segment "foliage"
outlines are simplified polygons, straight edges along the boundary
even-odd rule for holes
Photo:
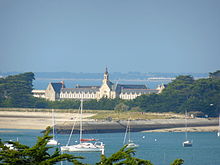
[[[139,105],[140,108],[146,112],[171,112],[184,113],[185,110],[192,111],[199,111],[210,116],[217,116],[220,110],[220,79],[214,79],[210,78],[194,80],[191,76],[179,76],[172,82],[168,84],[161,94],[143,95],[133,100],[134,105]]]
[[[116,112],[127,111],[129,107],[123,103],[122,102],[118,104],[117,104],[114,109]]]
[[[135,153],[134,149],[132,148],[125,148],[128,146],[126,145],[117,152],[113,154],[109,157],[107,158],[106,156],[102,155],[101,157],[101,161],[97,163],[96,164],[96,165],[100,165],[104,164],[109,165],[140,165],[153,165],[149,160],[145,160],[133,157],[133,156]]]
[[[33,107],[33,101],[34,103],[33,97],[31,92],[32,92],[33,87],[32,82],[34,79],[34,74],[31,72],[26,72],[28,73],[18,74],[20,75],[9,76],[5,78],[0,78],[0,104],[1,106],[10,107]]]
[[[8,164],[15,165],[19,164],[26,165],[36,165],[40,164],[45,165],[51,165],[61,161],[65,160],[69,162],[74,162],[80,164],[80,162],[76,159],[82,159],[82,157],[76,157],[65,153],[61,154],[58,148],[50,155],[48,151],[48,150],[53,147],[48,147],[47,145],[48,141],[53,137],[48,135],[50,131],[50,127],[48,127],[45,132],[43,136],[44,137],[38,137],[37,143],[32,147],[20,144],[19,142],[15,142],[9,141],[6,143],[12,144],[16,148],[14,149],[9,149],[8,147],[4,146],[4,143],[0,141],[0,148],[2,148],[2,151],[0,151],[0,164]]]
[[[170,164],[173,165],[182,165],[184,162],[185,161],[181,159],[177,159],[175,160]]]

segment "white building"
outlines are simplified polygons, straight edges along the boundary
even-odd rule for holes
[[[50,83],[45,91],[45,98],[52,101],[58,100],[69,99],[82,99],[86,100],[95,99],[100,99],[104,97],[107,98],[112,98],[110,99],[119,98],[129,100],[135,99],[137,97],[144,94],[158,93],[162,92],[161,91],[164,87],[163,85],[159,87],[156,89],[148,89],[146,85],[136,85],[116,84],[112,83],[109,79],[109,74],[107,68],[106,69],[103,80],[101,86],[82,86],[78,85],[74,88],[66,88],[64,82],[52,83]],[[36,98],[38,95],[37,90],[33,90],[33,93]],[[42,94],[41,97],[43,97]]]

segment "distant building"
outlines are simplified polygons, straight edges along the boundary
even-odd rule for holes
[[[215,79],[220,79],[220,70],[218,70],[212,73],[209,73],[209,77]]]
[[[51,101],[67,99],[82,99],[87,100],[94,99],[109,98],[111,99],[118,98],[129,100],[135,99],[137,97],[144,94],[160,93],[164,88],[164,85],[159,86],[157,89],[148,89],[146,85],[132,85],[113,83],[109,80],[109,74],[107,68],[106,69],[103,80],[101,86],[82,86],[78,85],[74,88],[66,88],[64,82],[52,83],[50,83],[45,91],[45,97],[43,97],[43,95],[39,96],[37,95],[41,92],[36,92],[39,90],[33,90],[32,92],[35,97],[40,97],[45,98]]]
[[[41,98],[45,98],[45,90],[32,90],[33,96],[36,97]]]

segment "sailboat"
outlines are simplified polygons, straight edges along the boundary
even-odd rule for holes
[[[53,138],[48,141],[47,145],[59,145],[59,143],[56,139],[55,141],[55,120],[54,115],[54,111],[52,108],[52,118],[53,132]]]
[[[82,118],[83,104],[83,100],[81,100],[80,111],[80,133],[79,144],[71,145],[61,146],[61,151],[76,152],[101,152],[104,156],[104,143],[102,142],[96,141],[98,140],[91,138],[93,139],[88,139],[82,138]],[[95,141],[93,144],[92,141]],[[71,133],[72,135],[72,130]]]
[[[220,137],[220,113],[219,115],[219,128],[217,134],[218,137]]]
[[[131,134],[130,119],[129,119],[127,123],[126,132],[125,133],[124,140],[123,144],[125,145],[126,144],[128,149],[129,148],[135,148],[139,147],[139,145],[134,143],[131,139],[130,136],[131,138],[130,134]],[[126,143],[127,135],[128,133],[128,139],[127,143]]]
[[[192,141],[188,140],[187,133],[187,110],[185,113],[185,138],[186,140],[182,143],[183,147],[192,147]]]

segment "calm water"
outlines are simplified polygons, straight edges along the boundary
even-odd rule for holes
[[[131,137],[133,141],[140,145],[140,147],[136,149],[136,157],[145,159],[150,161],[155,165],[169,165],[174,159],[181,158],[185,160],[184,165],[220,165],[220,138],[216,137],[216,133],[201,132],[195,133],[189,133],[189,138],[193,140],[193,147],[185,148],[182,147],[182,142],[184,139],[184,133],[146,133],[141,132],[137,133],[132,133]],[[113,133],[111,134],[88,134],[84,135],[84,138],[95,138],[99,139],[105,143],[105,155],[109,156],[120,149],[122,146],[124,135],[123,133]],[[18,132],[0,132],[0,138],[4,141],[11,139],[14,140],[18,139],[21,143],[31,146],[36,142],[37,137],[42,135],[39,130],[14,130]],[[74,155],[80,155],[86,157],[86,161],[85,159],[84,162],[92,164],[99,161],[100,155],[99,153],[92,153],[76,154]],[[60,135],[60,134],[56,136],[62,144],[65,145],[70,135]],[[78,138],[78,135],[72,135],[72,143],[73,145]],[[64,161],[63,164],[67,164]]]

